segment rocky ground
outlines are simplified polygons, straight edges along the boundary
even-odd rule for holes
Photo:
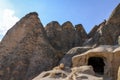
[[[98,25],[94,25],[96,26],[87,34],[82,25],[82,24],[75,25],[75,26],[69,21],[66,22],[61,25],[56,21],[53,21],[49,23],[44,27],[38,17],[38,14],[35,12],[30,13],[25,16],[19,21],[9,30],[8,31],[0,43],[0,80],[120,80],[119,76],[120,72],[118,69],[119,69],[120,63],[120,13],[120,3],[113,11],[111,15],[108,20],[104,20],[103,22]]]

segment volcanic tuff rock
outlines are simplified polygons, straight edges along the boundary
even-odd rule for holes
[[[120,66],[118,70],[117,80],[120,80]]]
[[[55,21],[51,21],[53,22],[48,23],[45,28],[47,35],[48,39],[50,42],[50,43],[55,49],[60,50],[63,52],[66,52],[73,47],[78,46],[82,46],[83,43],[87,37],[87,33],[86,32],[81,24],[75,26],[75,29],[73,26],[71,22],[69,21],[66,22],[61,25],[57,22]]]
[[[76,33],[76,41],[75,45],[78,46],[82,46],[83,44],[86,40],[87,38],[88,40],[88,36],[85,30],[86,29],[84,29],[82,24],[77,24],[79,25],[75,25]],[[79,45],[80,44],[82,45]]]
[[[68,65],[66,66],[65,64],[65,68],[62,70],[56,70],[52,69],[54,70],[44,72],[40,74],[40,75],[33,79],[34,80],[79,80],[83,79],[94,80],[117,80],[117,76],[118,70],[120,63],[120,58],[119,60],[120,54],[120,46],[100,45],[102,46],[97,47],[93,49],[91,49],[84,53],[76,55],[73,57],[72,58],[71,68],[70,66],[68,69],[71,69],[71,73],[70,70],[66,70],[66,68]],[[70,49],[72,50],[67,53],[69,53],[73,51],[74,54],[74,49]],[[54,76],[49,76],[52,74],[54,74]],[[69,60],[68,63],[70,63]],[[88,65],[90,66],[85,66]]]
[[[50,69],[59,63],[58,61],[62,58],[66,51],[67,51],[73,47],[75,46],[82,45],[83,40],[81,38],[85,36],[79,36],[80,32],[85,35],[87,35],[84,30],[83,27],[80,29],[79,30],[74,28],[71,22],[68,21],[66,22],[61,26],[58,22],[54,21],[50,23],[44,28],[38,17],[38,14],[35,12],[27,14],[25,17],[24,17],[18,22],[9,30],[8,31],[5,36],[0,43],[0,79],[3,80],[10,80],[8,79],[15,80],[30,80],[41,72],[45,70],[49,70]],[[76,35],[77,33],[77,37]]]
[[[89,32],[88,37],[91,38],[95,35],[96,32],[99,27],[100,26],[95,25],[91,31]]]
[[[120,58],[119,60],[120,54],[119,56],[120,52],[120,47],[118,46],[102,45],[98,47],[93,49],[89,50],[86,52],[82,54],[77,55],[72,58],[72,63],[73,65],[71,66],[75,67],[85,65],[93,65],[94,71],[97,73],[101,72],[100,73],[101,75],[102,69],[103,68],[103,70],[104,70],[102,74],[103,74],[107,76],[112,77],[112,80],[116,80],[118,70],[120,63]],[[94,64],[97,65],[99,65],[99,66],[96,67],[97,66],[94,66]],[[94,62],[95,60],[99,60],[98,61]],[[104,66],[102,67],[102,64]],[[103,59],[103,63],[102,61]],[[101,66],[101,67],[98,67],[100,66]]]
[[[112,13],[110,17],[107,21],[105,20],[100,24],[99,25],[94,27],[93,29],[88,35],[90,38],[83,44],[86,45],[96,45],[94,44],[99,45],[114,45],[118,43],[118,37],[120,34],[120,4],[119,4]]]
[[[29,32],[32,30],[33,30],[34,27],[32,27],[39,23],[41,24],[41,23],[38,18],[37,15],[39,14],[35,13],[31,13],[30,15],[27,15],[24,17],[18,22],[9,30],[8,31],[0,43],[0,56],[3,52],[5,54],[11,52],[17,45],[27,34]]]
[[[62,38],[62,29],[59,23],[55,21],[51,21],[53,22],[48,23],[45,28],[47,35],[48,39],[50,43],[54,48],[58,50],[62,50],[62,41],[63,43]]]
[[[107,22],[107,24],[120,24],[120,17],[119,19],[120,15],[120,2],[118,5],[113,11]]]
[[[76,67],[72,68],[70,73],[63,70],[52,70],[44,72],[43,72],[38,76],[33,79],[34,80],[85,80],[83,79],[92,80],[102,80],[104,79],[100,77],[96,77],[95,75],[95,71],[94,73],[92,66],[79,66],[81,67]],[[53,75],[51,77],[51,74],[55,74]]]
[[[74,41],[73,39],[70,38],[71,36],[72,35],[76,34],[75,32],[80,31],[81,34],[77,33],[80,37],[80,38],[77,38],[79,42],[82,46],[88,47],[87,50],[81,47],[77,47],[73,48],[67,52],[64,56],[60,61],[60,63],[64,63],[65,67],[69,67],[68,69],[82,66],[86,65],[90,65],[92,66],[94,71],[95,71],[95,76],[97,76],[101,77],[100,80],[117,80],[117,75],[118,69],[120,65],[120,58],[119,60],[120,54],[120,49],[119,45],[117,45],[119,40],[118,39],[118,38],[120,34],[120,3],[115,9],[112,14],[108,20],[104,20],[103,22],[98,25],[97,24],[87,36],[85,32],[86,31],[83,31],[81,25],[77,25],[77,27],[75,27],[75,30],[70,22],[66,22],[65,30],[62,30],[66,32],[63,34],[67,33],[72,34],[67,36],[69,36],[67,39],[68,43],[66,43],[66,45],[70,43],[68,39],[70,39]],[[71,75],[72,77],[68,79],[69,78],[62,79],[62,75],[59,79],[58,77],[57,80],[77,80],[81,79],[80,76],[80,74],[78,72],[74,74],[76,75]],[[92,77],[94,76],[90,76],[90,79],[88,77],[89,76],[84,76],[84,79],[88,79],[89,80],[91,79],[93,80]],[[45,78],[49,79],[51,79],[45,76],[42,78],[38,78],[41,80]],[[68,76],[65,72],[59,72],[62,73]],[[94,78],[95,80],[99,80],[99,78]],[[73,46],[68,46],[68,49],[72,47]],[[69,28],[69,31],[66,31],[66,29],[68,30]],[[64,24],[65,25],[64,23],[62,26],[62,28]],[[82,32],[83,32],[85,33],[83,34]],[[74,38],[76,37],[72,36]],[[80,39],[81,37],[83,39]],[[72,58],[72,63],[71,61]],[[68,74],[70,73],[69,71]],[[64,29],[63,27],[62,29]],[[72,32],[69,32],[70,31]],[[99,46],[100,45],[102,46]],[[114,45],[116,46],[113,46]],[[67,51],[67,48],[66,49]]]
[[[38,74],[44,70],[46,70],[50,69],[58,63],[58,59],[59,59],[56,53],[58,53],[54,49],[50,44],[47,38],[46,33],[38,17],[37,13],[30,13],[24,17],[12,28],[11,28],[1,42],[2,43],[4,47],[2,47],[1,46],[0,51],[2,50],[6,51],[7,48],[9,51],[5,53],[3,52],[0,53],[4,55],[0,57],[0,73],[1,71],[0,78],[2,80],[30,80]],[[10,46],[10,50],[9,48]]]
[[[112,14],[108,20],[104,20],[101,24],[97,25],[93,28],[89,34],[87,34],[82,25],[82,24],[75,25],[75,28],[73,25],[69,20],[61,25],[56,21],[53,21],[47,24],[45,28],[43,26],[38,17],[38,14],[35,12],[29,13],[18,22],[9,30],[8,31],[5,36],[0,43],[0,80],[31,80],[36,76],[43,71],[52,69],[52,68],[61,63],[64,63],[65,67],[64,70],[60,70],[54,71],[54,69],[50,71],[42,73],[43,74],[47,74],[41,78],[40,79],[40,80],[44,78],[50,79],[51,78],[45,77],[50,73],[57,73],[56,77],[55,78],[57,80],[61,80],[63,73],[63,77],[68,77],[63,80],[73,80],[86,79],[103,80],[115,80],[117,79],[117,75],[118,69],[120,65],[120,48],[118,44],[120,40],[119,41],[120,31],[120,3],[115,9]],[[79,74],[79,70],[81,66],[85,66],[83,67],[82,68],[83,72],[89,71],[93,73],[95,72],[95,75],[87,74]],[[93,71],[89,66],[86,68],[87,65],[91,65],[92,68],[93,66]],[[76,69],[77,71],[73,73],[73,72],[75,68],[73,67],[77,67]],[[102,44],[104,46],[98,46]],[[57,69],[59,68],[61,67],[57,67]],[[54,78],[52,78],[52,80],[54,80]],[[102,78],[98,77],[101,76]],[[105,77],[107,76],[108,78]]]
[[[76,55],[80,54],[89,50],[89,49],[93,49],[90,47],[75,47],[71,49],[64,55],[64,56],[60,61],[60,63],[64,63],[65,66],[71,68],[72,66],[72,57]]]

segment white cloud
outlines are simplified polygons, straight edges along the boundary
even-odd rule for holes
[[[8,29],[9,29],[20,19],[14,15],[15,11],[11,9],[6,9],[2,10],[1,16],[2,14],[0,21],[0,35],[3,35],[4,36]]]
[[[13,6],[9,0],[0,0],[0,40],[1,40],[3,36],[4,36],[8,29],[10,29],[19,19],[19,18],[15,16],[15,12],[13,8]]]

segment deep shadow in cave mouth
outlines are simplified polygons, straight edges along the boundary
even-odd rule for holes
[[[95,73],[102,75],[104,75],[104,68],[105,64],[103,58],[101,57],[90,57],[88,60],[88,65],[91,65],[92,66],[94,71],[95,71]]]

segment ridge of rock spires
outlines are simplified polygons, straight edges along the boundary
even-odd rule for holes
[[[86,32],[81,24],[79,24],[74,27],[72,23],[69,21],[66,22],[61,25],[56,21],[51,21],[53,22],[48,23],[45,28],[47,35],[48,39],[50,42],[50,43],[55,49],[60,50],[64,52],[65,52],[72,48],[73,47],[77,46],[81,46],[87,37],[87,33]]]
[[[116,80],[117,76],[117,71],[120,64],[120,58],[119,60],[120,54],[120,48],[118,44],[118,39],[120,35],[120,3],[115,9],[112,14],[110,18],[107,21],[105,20],[101,23],[93,28],[89,34],[87,34],[82,24],[75,25],[75,26],[69,21],[66,22],[61,25],[56,21],[53,21],[49,23],[44,28],[43,26],[39,18],[38,19],[38,14],[35,12],[30,13],[25,16],[19,21],[9,30],[8,31],[5,36],[0,43],[0,80],[31,80],[39,74],[43,72],[43,74],[46,73],[42,71],[44,71],[51,70],[50,72],[48,71],[48,73],[56,74],[57,73],[57,77],[54,78],[59,80],[58,76],[62,77],[58,73],[63,74],[64,74],[70,79],[76,79],[80,77],[84,78],[86,78],[81,75],[78,74],[85,73],[85,77],[91,78],[91,76],[86,74],[87,73],[92,73],[92,78],[95,79],[100,79],[94,74],[98,73],[102,74],[104,76],[108,75],[109,79],[106,80],[112,80],[110,79]],[[49,75],[47,74],[41,78],[39,79],[41,80],[47,76],[47,80],[48,80]],[[60,64],[58,63],[63,64],[61,69]],[[58,70],[58,72],[54,69],[60,69],[60,71]],[[94,64],[98,64],[95,67]],[[64,69],[68,70],[68,72],[64,71],[66,70]],[[66,69],[66,65],[68,68]],[[54,66],[59,65],[56,67]],[[90,65],[92,66],[87,66]]]
[[[67,52],[66,53],[60,61],[59,64],[64,63],[65,68],[63,69],[62,70],[58,64],[57,69],[59,71],[54,70],[54,67],[52,70],[41,73],[38,77],[37,77],[32,80],[42,80],[46,79],[47,80],[52,79],[56,79],[56,76],[59,77],[58,80],[78,80],[84,78],[84,79],[93,80],[93,79],[95,80],[117,80],[117,72],[118,74],[118,80],[119,78],[119,71],[118,71],[120,64],[120,47],[118,44],[118,39],[120,35],[120,3],[113,11],[110,17],[107,21],[105,20],[101,23],[93,28],[89,34],[88,34],[86,39],[85,37],[85,40],[82,45],[82,47],[75,47],[75,46]],[[78,30],[76,30],[77,28],[74,29],[71,24],[70,22],[67,22],[71,27],[66,26],[66,34],[68,29],[69,29],[73,32],[72,34],[77,31],[81,31],[82,30],[80,26]],[[84,74],[84,71],[88,72],[86,74],[90,72],[94,73],[96,74],[90,74],[93,75],[91,76],[90,76]],[[88,71],[84,70],[86,65],[90,68],[90,67],[94,69],[92,70],[88,69],[86,70]],[[53,72],[54,73],[54,77],[53,75],[52,78],[50,76]],[[80,69],[81,65],[84,69]],[[58,73],[60,74],[63,74],[58,76]],[[68,30],[69,34],[71,33]],[[81,38],[79,41],[81,42]],[[66,75],[63,77],[62,75],[63,75]],[[92,76],[96,76],[93,78]],[[74,36],[73,38],[75,38]]]

